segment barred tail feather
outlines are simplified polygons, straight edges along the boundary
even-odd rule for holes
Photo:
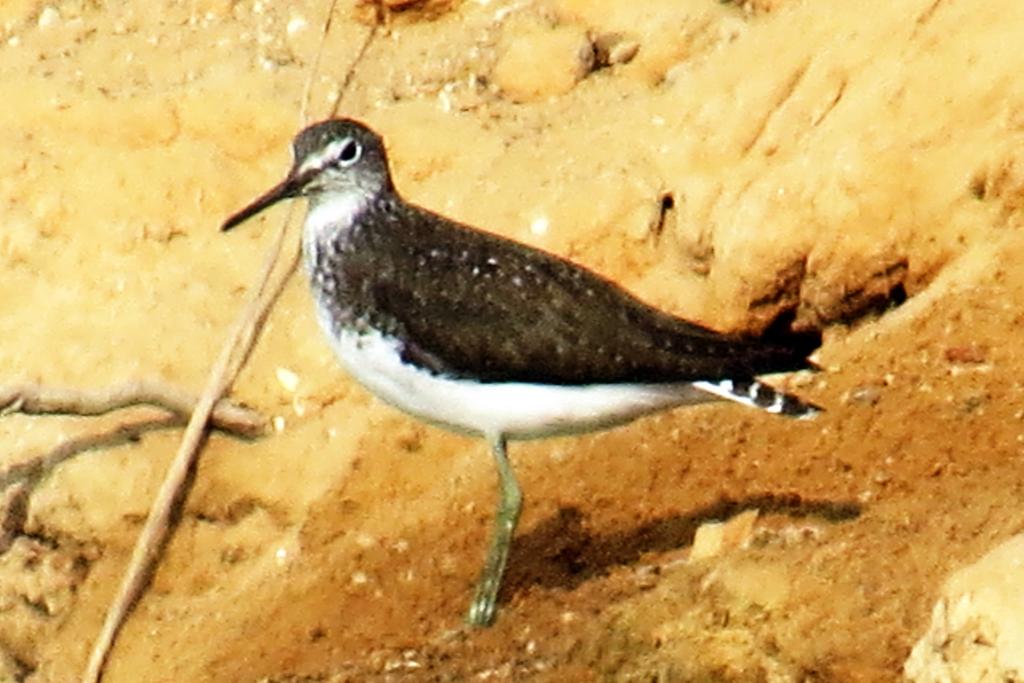
[[[821,408],[789,394],[784,393],[754,379],[746,379],[740,380],[727,379],[715,381],[697,381],[692,383],[695,388],[721,398],[766,411],[770,413],[798,419],[811,418],[821,412]]]

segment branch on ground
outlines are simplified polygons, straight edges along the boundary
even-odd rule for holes
[[[27,514],[29,496],[42,479],[63,462],[86,451],[119,446],[136,441],[148,432],[181,426],[186,423],[196,402],[195,398],[176,388],[151,381],[138,381],[105,389],[81,390],[34,385],[0,386],[0,415],[18,413],[33,415],[96,416],[135,406],[151,406],[167,412],[163,415],[139,417],[100,431],[83,434],[68,438],[46,452],[0,470],[0,556],[4,553],[16,537],[22,533]],[[267,421],[258,412],[223,399],[215,405],[211,421],[213,427],[225,433],[244,438],[252,438],[264,433]]]
[[[0,386],[0,414],[17,413],[35,415],[52,414],[86,416],[95,416],[134,406],[147,405],[164,409],[176,419],[169,426],[186,423],[196,403],[196,398],[179,389],[151,381],[142,380],[104,389],[82,390],[28,384],[11,386]],[[257,412],[222,398],[215,406],[211,421],[213,428],[235,436],[251,438],[261,435],[266,430],[266,420]]]

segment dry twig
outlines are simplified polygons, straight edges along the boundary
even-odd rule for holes
[[[174,417],[167,426],[184,424],[196,405],[196,399],[182,390],[153,381],[143,380],[103,389],[85,390],[29,384],[0,387],[0,414],[19,413],[34,415],[57,414],[84,416],[95,416],[138,405],[148,405],[166,410]],[[214,407],[211,424],[215,428],[234,435],[249,438],[261,435],[266,427],[266,421],[259,413],[226,400],[220,400]],[[4,481],[0,476],[0,489]]]
[[[269,251],[257,284],[251,289],[248,301],[210,373],[206,386],[192,414],[177,454],[170,467],[137,542],[117,596],[109,608],[103,626],[91,653],[87,668],[82,679],[83,683],[97,683],[116,637],[130,611],[142,594],[170,531],[173,511],[185,494],[188,475],[197,460],[208,420],[217,401],[228,389],[247,358],[265,318],[298,263],[298,244],[292,244],[282,267],[276,268],[291,216],[289,209],[282,228]],[[377,32],[374,24],[348,71],[352,74]],[[324,24],[318,56],[322,51],[335,5],[332,1]],[[305,90],[307,99],[315,71],[310,73]],[[280,273],[275,282],[270,281],[275,271]],[[304,102],[302,109],[304,123],[306,106]]]
[[[168,413],[157,416],[136,417],[103,431],[86,433],[67,439],[48,451],[0,471],[0,552],[1,556],[19,534],[23,534],[30,495],[39,482],[63,462],[86,451],[117,446],[135,441],[147,432],[184,425],[197,400],[186,392],[154,381],[139,381],[101,390],[82,390],[52,387],[30,384],[0,387],[0,415],[18,412],[29,415],[95,416],[137,406],[152,406]],[[212,423],[214,427],[226,433],[245,438],[256,437],[265,431],[266,421],[259,413],[222,399],[215,407]]]

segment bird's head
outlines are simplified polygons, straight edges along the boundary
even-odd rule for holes
[[[339,197],[360,204],[367,203],[381,193],[392,190],[386,154],[382,139],[376,133],[359,122],[349,119],[330,119],[310,126],[300,132],[293,141],[294,164],[285,179],[225,221],[221,229],[226,231],[280,201],[291,198],[308,197],[314,202]]]

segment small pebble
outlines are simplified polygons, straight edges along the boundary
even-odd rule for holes
[[[285,367],[278,367],[275,372],[277,378],[279,382],[285,390],[291,393],[295,392],[299,383],[299,378],[296,373]]]
[[[541,236],[545,235],[548,231],[550,224],[549,219],[545,216],[539,216],[534,218],[530,225],[530,230],[534,235]]]
[[[725,522],[711,522],[703,524],[696,531],[690,554],[690,561],[705,559],[720,555],[727,551],[745,547],[753,536],[754,527],[760,512],[755,509],[743,511]]]
[[[595,56],[595,62],[598,67],[605,67],[628,63],[635,57],[639,50],[640,46],[639,42],[619,32],[610,32],[596,36],[593,41]]]
[[[38,20],[38,26],[41,28],[46,28],[57,24],[60,20],[60,13],[54,6],[46,6],[40,13]]]
[[[308,22],[302,16],[294,16],[287,22],[286,31],[289,36],[291,36],[302,31],[307,28]]]
[[[877,405],[881,397],[881,391],[879,387],[872,385],[866,385],[857,387],[850,391],[846,398],[846,404],[872,405]]]
[[[949,347],[945,351],[946,360],[952,363],[979,364],[986,362],[987,349],[974,343],[962,346]]]

